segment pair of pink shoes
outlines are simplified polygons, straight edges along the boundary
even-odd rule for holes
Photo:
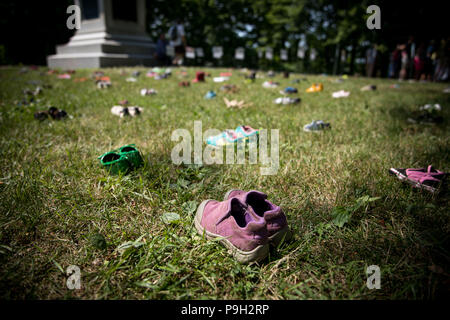
[[[396,168],[392,168],[388,171],[392,174],[395,174],[400,180],[405,181],[409,183],[414,187],[424,189],[433,193],[438,193],[443,180],[446,175],[444,172],[435,169],[430,165],[426,168],[422,168],[416,169],[412,168],[410,169]]]
[[[240,190],[231,190],[224,196],[224,201],[208,200],[203,201],[198,208],[195,218],[195,226],[199,233],[210,239],[218,238],[226,247],[230,249],[232,254],[239,262],[248,263],[262,260],[269,254],[269,244],[276,246],[284,239],[288,240],[292,235],[289,229],[286,217],[281,208],[267,200],[267,195],[258,191],[251,191],[247,192]]]

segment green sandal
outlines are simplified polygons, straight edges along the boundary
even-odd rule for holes
[[[120,172],[125,174],[134,169],[138,168],[143,164],[143,160],[138,149],[136,148],[134,144],[129,144],[131,145],[126,145],[112,151],[106,153],[98,157],[102,166],[104,166],[109,172],[113,174],[117,174]]]
[[[143,160],[138,149],[135,146],[135,144],[129,144],[131,145],[126,145],[118,149],[119,154],[122,155],[126,156],[129,161],[131,162],[135,169],[139,167],[143,164]]]
[[[111,174],[115,174],[122,173],[126,174],[131,169],[132,165],[132,164],[128,159],[127,157],[118,153],[113,151],[114,152],[108,152],[98,157],[102,166],[106,168]]]

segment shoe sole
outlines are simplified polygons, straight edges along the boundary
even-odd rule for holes
[[[434,194],[437,193],[438,193],[439,189],[429,186],[422,184],[421,183],[410,179],[405,175],[400,172],[394,168],[390,168],[389,171],[389,173],[398,176],[396,177],[402,181],[406,181],[407,182],[414,187],[426,190]]]
[[[292,233],[288,225],[286,225],[286,227],[277,232],[276,233],[269,237],[269,244],[275,247],[279,247],[278,246],[283,240],[285,241],[289,241],[292,237]]]
[[[243,263],[257,262],[262,260],[268,256],[269,250],[269,245],[267,244],[258,246],[251,251],[243,251],[234,246],[228,239],[222,236],[208,231],[201,225],[201,221],[205,205],[212,200],[205,200],[200,204],[198,208],[194,219],[194,223],[197,230],[200,235],[205,235],[207,239],[216,239],[220,238],[219,240],[223,245],[230,250],[232,255],[238,262]]]
[[[282,240],[287,241],[291,239],[292,237],[292,233],[288,225],[286,225],[286,227],[277,232],[268,238],[269,238],[269,244],[275,247],[277,247]],[[241,191],[237,189],[231,189],[226,193],[224,197],[224,201],[228,200],[229,195],[234,191]]]

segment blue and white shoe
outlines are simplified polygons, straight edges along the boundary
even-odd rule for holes
[[[291,94],[298,93],[298,90],[296,88],[292,87],[286,87],[285,89],[280,91],[281,94]]]
[[[216,93],[213,91],[208,91],[205,96],[204,98],[207,99],[212,99],[216,97]]]
[[[243,125],[245,126],[239,126],[234,130],[226,130],[220,134],[216,136],[208,137],[207,140],[207,144],[216,147],[221,147],[232,144],[236,144],[238,142],[243,140],[247,141],[251,136],[258,135],[259,131],[252,128],[252,127]]]
[[[237,141],[238,137],[238,136],[235,131],[231,130],[225,130],[225,131],[218,135],[209,137],[207,139],[207,144],[208,144],[215,147],[220,147],[235,143]]]
[[[259,133],[259,131],[252,128],[252,127],[244,125],[245,126],[238,126],[235,131],[237,133],[238,137],[242,139],[243,138],[247,139],[252,136],[260,134]]]
[[[317,120],[313,120],[311,123],[304,126],[303,130],[309,132],[314,131],[318,131],[326,129],[331,127],[330,124],[331,123],[326,123],[321,120],[315,121]]]

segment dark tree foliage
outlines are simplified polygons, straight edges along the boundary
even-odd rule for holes
[[[69,0],[50,0],[44,1],[21,0],[17,1],[0,1],[0,47],[3,46],[3,63],[18,64],[16,63],[33,64],[46,64],[46,56],[55,53],[55,45],[67,42],[74,31],[67,30],[66,23],[68,15],[66,12],[67,6],[74,3]]]
[[[411,35],[418,44],[425,43],[433,39],[437,42],[449,36],[445,2],[436,1],[418,2],[410,1],[364,0],[195,0],[147,0],[147,30],[155,42],[161,32],[167,32],[177,19],[181,19],[186,27],[188,46],[203,47],[206,57],[189,63],[200,64],[210,61],[216,65],[253,67],[278,69],[286,68],[298,71],[336,73],[352,73],[359,70],[354,60],[364,55],[368,45],[376,43],[382,55],[382,70],[386,69],[390,53],[397,44],[406,42]],[[46,64],[46,56],[55,52],[55,45],[67,42],[73,33],[66,28],[67,6],[73,3],[69,0],[55,0],[43,2],[28,0],[0,2],[0,63]],[[377,4],[381,10],[381,30],[369,30],[366,26],[367,6]],[[274,60],[258,59],[257,52],[267,46],[274,48]],[[225,56],[219,61],[213,60],[211,50],[213,46],[223,46]],[[306,59],[297,59],[297,50],[301,38],[307,46]],[[234,51],[236,47],[246,47],[245,61],[241,62],[234,59]],[[289,62],[281,62],[279,54],[281,49],[287,49],[289,54]],[[317,51],[317,59],[313,61],[307,59],[312,48]]]

